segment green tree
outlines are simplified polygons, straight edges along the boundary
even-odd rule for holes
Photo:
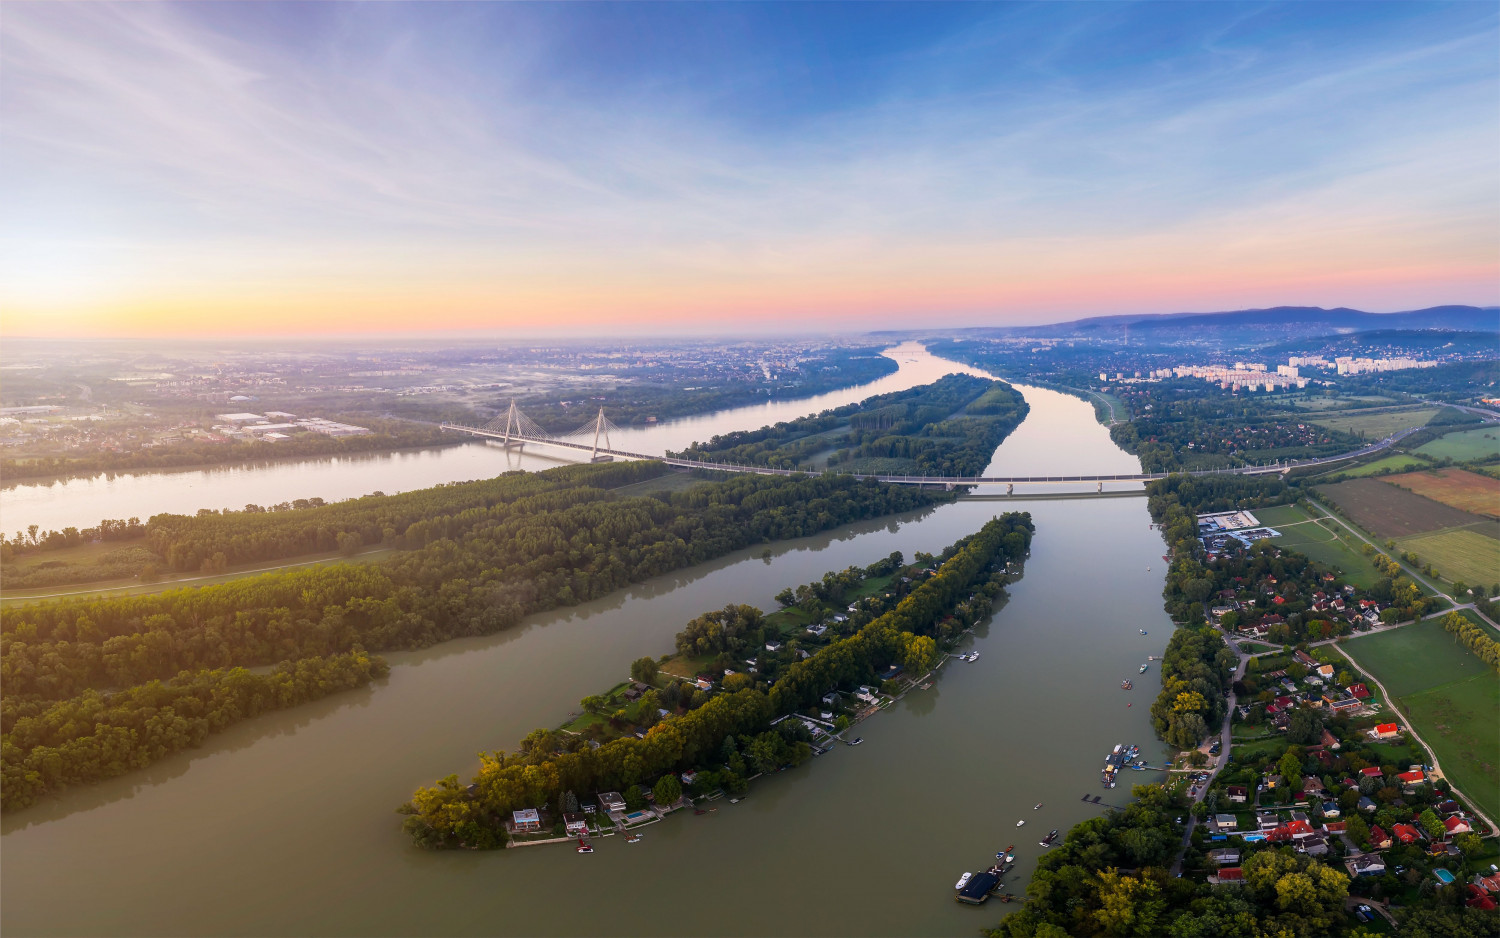
[[[653,789],[656,805],[666,807],[676,804],[682,796],[682,790],[680,782],[676,775],[672,774],[662,775]]]
[[[650,657],[642,657],[632,663],[630,670],[632,678],[641,683],[650,684],[654,682],[659,670],[658,662]]]
[[[1433,841],[1441,840],[1446,833],[1446,829],[1442,821],[1430,807],[1422,811],[1416,821]]]

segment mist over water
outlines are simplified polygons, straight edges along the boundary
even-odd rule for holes
[[[1019,861],[1009,889],[1022,892],[1044,835],[1101,811],[1080,801],[1085,793],[1122,805],[1132,782],[1154,780],[1156,773],[1132,773],[1111,793],[1098,786],[1103,756],[1116,742],[1138,742],[1153,763],[1160,757],[1147,714],[1157,681],[1135,669],[1165,646],[1171,626],[1161,609],[1162,541],[1150,527],[1144,499],[1024,500],[965,501],[771,546],[768,560],[760,547],[650,581],[592,603],[531,617],[510,632],[392,656],[393,674],[381,685],[240,725],[143,773],[73,792],[4,820],[0,923],[8,934],[374,934],[970,934],[999,920],[1007,906],[966,907],[953,902],[953,881],[1012,843]],[[485,853],[430,853],[409,846],[393,811],[416,787],[448,773],[471,774],[480,750],[512,747],[533,727],[557,725],[582,697],[615,683],[637,656],[662,654],[687,618],[732,601],[774,608],[774,592],[853,564],[867,564],[892,552],[935,551],[1009,509],[1030,510],[1037,528],[1031,556],[1007,603],[967,641],[981,660],[950,663],[936,684],[859,726],[865,741],[754,785],[747,800],[707,816],[678,815],[648,828],[642,843],[601,838],[593,856],[579,856],[564,845]],[[1137,461],[1114,446],[1085,401],[1023,386],[1032,414],[996,452],[988,473],[1131,472]],[[911,384],[934,380],[946,366],[937,362]],[[1118,689],[1125,677],[1139,678],[1133,693]],[[855,401],[877,389],[850,390]]]

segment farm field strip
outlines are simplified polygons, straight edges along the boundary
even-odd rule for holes
[[[1383,481],[1457,509],[1492,518],[1500,518],[1500,480],[1455,468],[1438,469],[1387,476]]]
[[[1329,429],[1354,435],[1364,434],[1366,439],[1377,440],[1403,429],[1424,425],[1439,412],[1434,407],[1403,411],[1391,411],[1375,414],[1353,414],[1310,418],[1311,422]]]
[[[1485,521],[1483,517],[1451,507],[1377,479],[1363,478],[1318,487],[1317,492],[1336,505],[1355,524],[1378,539],[1399,538],[1451,528],[1462,527]]]
[[[1397,541],[1399,549],[1417,554],[1424,563],[1429,563],[1451,582],[1462,582],[1469,585],[1481,584],[1491,587],[1500,577],[1500,541],[1472,528],[1459,528],[1406,538]]]
[[[1296,506],[1289,505],[1255,511],[1256,516],[1263,523],[1281,532],[1282,536],[1271,541],[1279,546],[1300,552],[1312,559],[1335,567],[1343,572],[1345,580],[1364,589],[1369,589],[1379,577],[1369,558],[1363,554],[1358,543],[1345,540],[1331,522],[1324,522],[1311,516]]]

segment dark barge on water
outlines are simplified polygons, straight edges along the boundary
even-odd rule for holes
[[[962,889],[958,890],[956,896],[957,901],[969,904],[980,905],[984,903],[999,886],[1001,877],[997,867],[973,875]]]

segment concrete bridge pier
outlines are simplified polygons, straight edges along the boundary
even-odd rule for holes
[[[1007,495],[1013,495],[1014,491],[1014,483],[1007,483]]]
[[[1097,492],[1102,493],[1103,491],[1103,483],[1101,480],[1098,484]]]

